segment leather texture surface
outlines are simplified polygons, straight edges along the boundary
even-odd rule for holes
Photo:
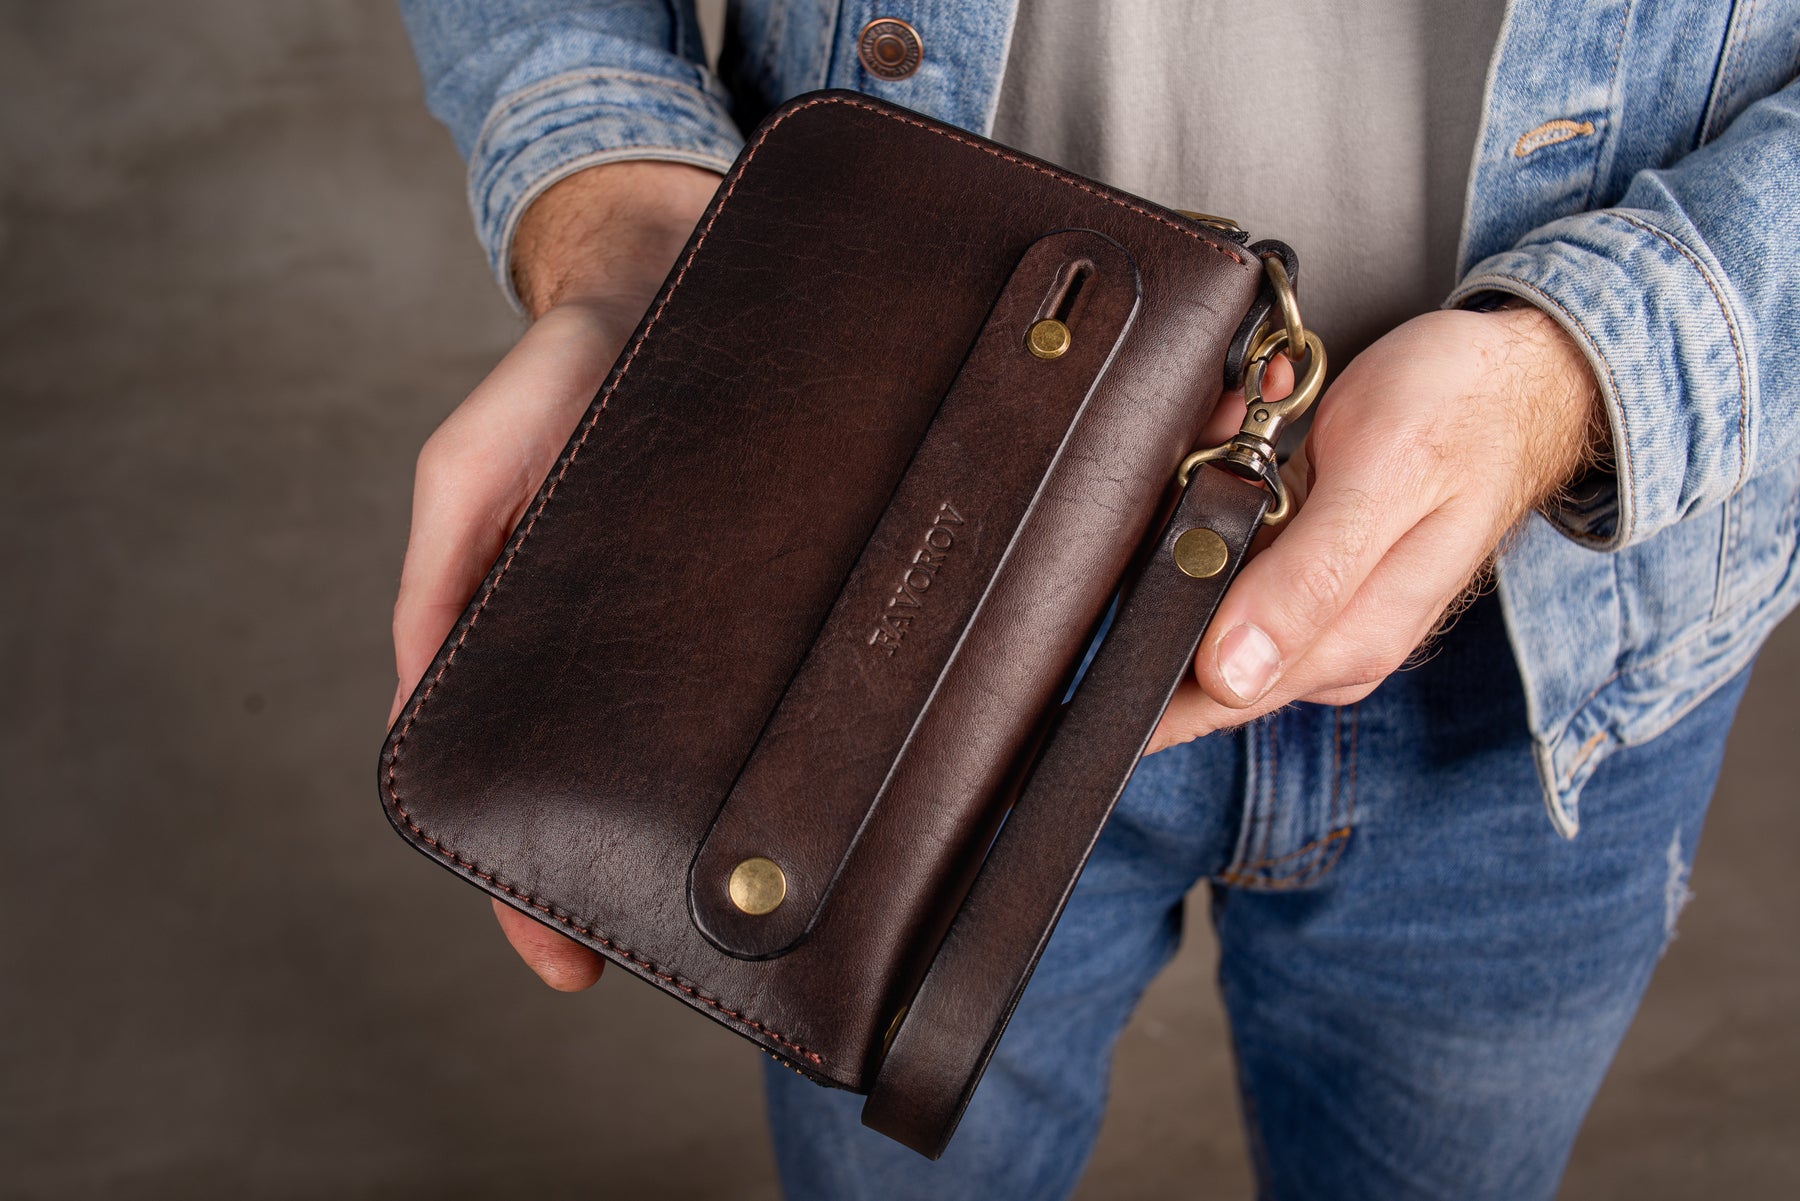
[[[1121,600],[1115,621],[1048,740],[893,1038],[864,1110],[863,1122],[934,1159],[943,1152],[1044,949],[1092,848],[1179,683],[1188,674],[1202,635],[1257,532],[1271,497],[1264,487],[1209,464],[1197,469],[1131,589]],[[1222,570],[1207,578],[1192,578],[1176,566],[1172,549],[1180,535],[1197,528],[1211,529],[1228,551]]]
[[[441,865],[750,1038],[819,1080],[866,1090],[895,1008],[914,992],[958,907],[1030,748],[1164,498],[1171,475],[1217,401],[1227,342],[1257,293],[1260,266],[1245,250],[1171,213],[949,127],[851,92],[803,96],[773,113],[752,137],[556,466],[391,731],[378,771],[382,802],[399,833]],[[811,774],[755,794],[771,835],[806,863],[813,906],[798,936],[756,941],[722,927],[708,940],[693,915],[717,915],[716,896],[688,895],[696,857],[802,670],[965,366],[993,396],[1051,379],[1017,332],[1010,358],[970,363],[980,334],[1034,243],[1072,229],[1097,267],[1112,247],[1135,268],[1135,308],[1107,363],[1070,366],[1092,372],[1074,417],[1049,416],[1021,439],[1051,463],[1029,483],[1025,515],[980,533],[1006,542],[950,662],[970,683],[938,692],[898,752],[892,726],[864,729],[850,689],[826,690],[802,733],[813,741]],[[905,653],[868,644],[855,668],[866,698],[893,686],[913,696],[944,659]],[[871,808],[872,766],[829,805],[830,822],[808,821],[838,764],[886,764],[890,767]],[[1106,283],[1088,301],[1098,329],[1110,303]],[[1086,347],[1080,310],[1070,313],[1076,347]],[[1005,444],[976,428],[985,455]]]
[[[1084,405],[1131,324],[1139,300],[1135,265],[1118,245],[1091,231],[1065,230],[1038,239],[1021,258],[805,660],[792,680],[701,847],[690,876],[695,922],[720,949],[750,958],[787,951],[810,927],[873,806],[885,806],[893,819],[917,825],[951,813],[978,825],[1034,736],[1039,710],[990,708],[997,660],[981,648],[1001,643],[1010,648],[1008,670],[1056,681],[1068,666],[1052,656],[1020,601],[1057,584],[1038,575],[1029,547],[1038,495],[1059,485],[1068,465],[1057,462]],[[734,866],[754,855],[774,859],[786,874],[786,898],[776,911],[752,917],[733,905],[727,887]],[[1021,353],[1022,333],[1052,308],[1063,308],[1073,335],[1068,350],[1052,360]],[[960,845],[969,832],[949,831],[947,837]]]

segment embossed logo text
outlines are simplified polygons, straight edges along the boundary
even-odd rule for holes
[[[921,612],[929,589],[955,544],[958,529],[966,523],[949,501],[943,501],[922,540],[888,599],[884,612],[868,639],[869,644],[891,657],[900,647],[913,621]]]

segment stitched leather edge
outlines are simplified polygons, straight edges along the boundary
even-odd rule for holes
[[[383,777],[383,789],[396,815],[430,852],[601,945],[685,993],[822,1067],[823,1057],[761,1023],[684,983],[655,964],[588,926],[557,912],[538,898],[507,885],[425,831],[406,810],[395,781],[404,744],[430,697],[440,684],[547,507],[556,490],[574,464],[609,400],[623,380],[669,304],[756,154],[771,133],[792,116],[819,105],[840,104],[931,132],[1059,181],[1172,228],[1242,266],[1242,257],[1182,224],[1074,176],[941,126],[845,97],[828,96],[796,104],[767,125],[742,158],[668,288],[614,376],[598,396],[562,464],[537,501],[521,533],[504,556],[456,640],[393,737]]]
[[[1135,204],[1096,184],[1052,166],[1008,151],[992,143],[959,133],[953,129],[900,114],[846,97],[828,96],[798,104],[767,127],[745,158],[745,167],[768,133],[791,116],[816,105],[836,103],[868,111],[895,121],[931,132],[1052,178],[1118,206],[1156,221],[1186,236],[1242,266],[1246,263],[1243,257],[1194,229],[1142,205]]]

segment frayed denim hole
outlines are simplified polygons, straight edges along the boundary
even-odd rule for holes
[[[1664,892],[1664,926],[1665,946],[1676,938],[1679,915],[1694,896],[1688,884],[1691,867],[1682,854],[1681,832],[1678,826],[1672,836],[1666,852],[1667,873]]]

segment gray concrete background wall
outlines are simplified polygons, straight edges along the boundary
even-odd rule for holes
[[[483,900],[401,845],[378,812],[372,777],[393,675],[387,633],[417,446],[518,332],[489,282],[463,209],[461,165],[423,106],[397,18],[385,3],[244,4],[239,0],[0,2],[0,537],[8,567],[0,600],[0,847],[0,1195],[23,1198],[775,1197],[751,1048],[638,984],[615,978],[573,999],[538,987],[498,938]],[[1759,667],[1693,880],[1696,899],[1578,1149],[1566,1196],[1640,1199],[1789,1194],[1799,1179],[1800,819],[1792,780],[1800,632],[1790,623]],[[1249,1188],[1203,921],[1122,1042],[1114,1109],[1082,1197],[1245,1196]]]

